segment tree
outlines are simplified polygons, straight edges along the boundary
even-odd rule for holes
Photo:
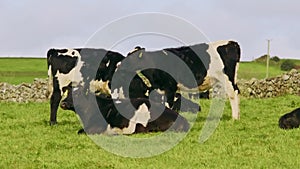
[[[293,61],[289,60],[285,60],[281,65],[281,70],[286,71],[288,71],[294,68],[295,68],[295,63]]]

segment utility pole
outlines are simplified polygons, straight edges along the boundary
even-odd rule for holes
[[[266,61],[267,59],[266,63],[267,62],[266,68],[267,66],[266,74],[266,78],[270,77],[269,76],[269,67],[270,53],[270,41],[272,40],[268,39],[267,42],[268,42],[267,55]]]

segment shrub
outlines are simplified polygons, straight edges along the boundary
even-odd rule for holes
[[[276,56],[273,57],[269,60],[271,60],[275,62],[279,62],[280,60],[280,58]]]
[[[288,71],[294,68],[295,68],[295,64],[290,60],[285,60],[281,65],[281,70],[286,71]]]

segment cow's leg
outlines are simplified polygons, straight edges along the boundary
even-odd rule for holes
[[[229,98],[231,106],[232,112],[232,118],[236,120],[240,118],[239,102],[239,98],[238,93],[239,93],[237,87],[234,87],[230,81],[228,80],[226,83],[226,92]]]
[[[50,125],[55,125],[57,122],[57,112],[60,101],[62,97],[61,94],[60,90],[56,90],[58,89],[54,90],[53,89],[53,93],[50,100]]]

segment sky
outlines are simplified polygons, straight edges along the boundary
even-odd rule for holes
[[[254,0],[250,1],[228,0],[153,0],[149,1],[133,0],[53,0],[49,1],[29,0],[0,0],[0,19],[1,23],[0,34],[0,57],[46,57],[47,51],[51,48],[64,48],[93,47],[114,50],[126,54],[138,45],[150,50],[158,50],[167,47],[173,47],[185,45],[231,39],[236,41],[240,44],[242,52],[242,60],[246,61],[255,59],[267,53],[267,40],[270,39],[270,55],[282,58],[293,58],[300,59],[300,0]]]

